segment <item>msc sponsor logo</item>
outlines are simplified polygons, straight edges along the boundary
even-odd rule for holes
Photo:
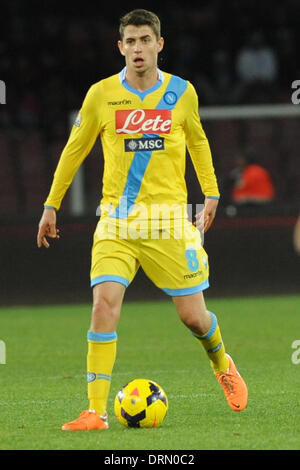
[[[164,138],[139,138],[135,139],[126,139],[124,140],[125,148],[125,152],[129,152],[144,151],[153,151],[164,150]]]

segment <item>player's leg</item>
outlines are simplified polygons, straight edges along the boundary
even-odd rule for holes
[[[101,416],[105,416],[111,381],[111,377],[116,357],[117,347],[117,326],[121,311],[122,303],[126,287],[118,282],[104,282],[93,287],[93,307],[92,312],[91,325],[87,335],[88,346],[87,363],[88,397],[89,401],[89,409],[94,410]]]
[[[69,423],[64,424],[62,430],[83,430],[104,429],[108,429],[107,408],[107,404],[110,388],[112,372],[116,357],[117,343],[117,326],[121,311],[122,303],[126,287],[118,282],[111,282],[107,281],[93,286],[93,305],[90,328],[87,334],[88,349],[87,358],[87,370],[88,392],[89,408],[82,413],[80,417]]]
[[[204,348],[209,358],[215,374],[225,393],[228,402],[232,409],[240,411],[246,407],[248,394],[246,385],[238,373],[229,355],[225,353],[225,349],[216,315],[207,310],[202,292],[209,286],[208,277],[209,270],[207,254],[203,248],[199,231],[190,224],[186,228],[182,237],[175,238],[171,229],[169,233],[169,238],[158,240],[144,240],[140,258],[142,267],[150,279],[173,299],[179,315],[184,324],[188,327],[197,340]]]
[[[219,373],[227,371],[229,366],[229,360],[225,353],[225,349],[217,319],[215,314],[207,310],[203,294],[202,291],[191,295],[173,297],[173,301],[175,305],[180,318],[184,324],[188,327],[193,334],[203,346],[211,362],[212,367],[215,373]]]
[[[96,232],[92,252],[91,285],[93,289],[93,307],[90,328],[87,334],[88,347],[87,362],[88,395],[89,403],[89,409],[83,412],[78,419],[63,426],[63,430],[75,430],[106,429],[108,426],[106,408],[110,388],[112,372],[116,357],[117,341],[117,326],[120,315],[123,299],[126,288],[134,277],[139,265],[136,259],[136,254],[133,247],[124,240],[105,240],[99,239]]]
[[[110,333],[116,330],[120,315],[123,300],[126,288],[123,284],[117,282],[108,281],[95,285],[93,288],[93,305],[90,328],[90,332]]]
[[[183,322],[190,330],[195,337],[204,348],[208,356],[215,375],[218,381],[222,387],[229,406],[235,411],[241,411],[247,406],[248,398],[248,392],[247,387],[243,379],[240,375],[231,357],[226,353],[216,315],[206,309],[203,293],[199,292],[191,295],[172,297],[180,318]]]
[[[140,257],[142,267],[153,282],[173,298],[176,308],[181,319],[197,338],[201,338],[201,342],[210,358],[215,372],[227,370],[229,361],[226,355],[219,328],[214,314],[207,311],[202,291],[208,287],[208,274],[209,270],[207,254],[203,248],[199,231],[191,223],[186,223],[181,236],[177,237],[173,236],[181,226],[170,226],[169,232],[163,232],[166,238],[155,240],[151,239],[143,241]]]

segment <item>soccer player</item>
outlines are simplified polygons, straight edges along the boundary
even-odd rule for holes
[[[216,315],[207,310],[202,291],[208,287],[208,259],[202,244],[200,230],[207,231],[213,222],[219,199],[219,193],[209,145],[199,119],[197,94],[191,83],[157,68],[158,55],[165,45],[160,30],[160,20],[154,13],[138,8],[121,17],[118,47],[127,64],[121,72],[92,85],[86,96],[59,161],[39,225],[37,240],[38,247],[50,247],[47,238],[59,238],[56,226],[56,212],[78,168],[93,147],[96,139],[100,135],[104,156],[103,195],[101,202],[101,216],[94,234],[91,264],[91,285],[93,289],[93,304],[90,327],[88,331],[87,375],[89,407],[78,418],[62,426],[62,430],[87,430],[108,428],[107,404],[113,368],[116,356],[117,327],[125,292],[140,266],[154,283],[172,298],[180,318],[206,351],[215,376],[223,389],[229,405],[235,412],[246,408],[248,396],[247,388],[231,357],[226,353]],[[187,190],[185,180],[186,146],[192,159],[205,199],[203,211],[197,214],[194,226],[186,217]]]

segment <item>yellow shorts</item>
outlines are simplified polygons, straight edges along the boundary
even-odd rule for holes
[[[92,249],[91,276],[91,287],[106,281],[119,282],[127,288],[134,278],[140,266],[153,283],[167,294],[171,296],[182,296],[197,293],[209,287],[208,275],[209,275],[208,257],[202,245],[200,232],[189,221],[181,222],[174,221],[166,226],[160,222],[157,229],[148,227],[146,220],[139,225],[140,230],[130,231],[119,226],[117,228],[107,219],[100,219],[94,234],[94,241]]]

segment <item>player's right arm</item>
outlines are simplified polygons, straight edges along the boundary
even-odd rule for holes
[[[39,228],[37,238],[37,244],[39,248],[44,246],[48,249],[50,245],[47,240],[46,236],[53,238],[59,238],[59,229],[56,228],[56,213],[55,209],[45,208],[43,213],[39,224]]]
[[[45,202],[45,206],[49,206],[59,210],[62,200],[74,177],[78,169],[93,147],[96,139],[99,135],[101,127],[101,81],[91,86],[84,100],[83,104],[76,120],[73,126],[70,136],[66,145],[62,152],[55,172],[53,182],[48,196]]]
[[[37,239],[38,247],[44,246],[48,248],[49,244],[47,241],[46,236],[57,238],[58,234],[56,227],[56,212],[60,208],[62,200],[74,177],[79,167],[91,150],[101,130],[101,81],[91,86],[86,96],[80,111],[74,124],[68,141],[61,154],[54,176],[50,191],[44,205],[45,208],[39,224],[39,229]]]

